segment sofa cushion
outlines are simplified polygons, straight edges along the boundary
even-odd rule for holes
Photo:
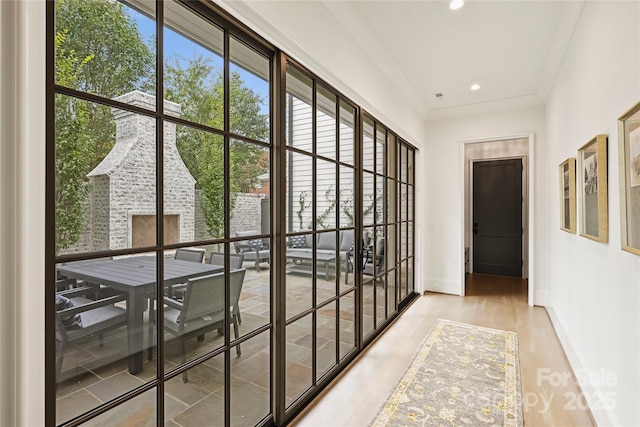
[[[324,232],[318,234],[318,242],[317,249],[322,250],[335,250],[336,244],[336,236],[334,232]]]

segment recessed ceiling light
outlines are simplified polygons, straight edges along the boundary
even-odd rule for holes
[[[471,84],[470,90],[475,91],[479,90],[480,89],[480,85],[478,84],[473,84],[472,86]]]
[[[455,10],[460,9],[464,4],[464,0],[452,0],[450,3],[450,9]]]

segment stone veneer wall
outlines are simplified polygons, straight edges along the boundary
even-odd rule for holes
[[[88,176],[93,187],[92,196],[93,230],[92,234],[94,249],[118,249],[132,247],[132,216],[137,215],[156,215],[156,122],[153,118],[114,108],[112,110],[116,123],[116,143],[111,151]],[[164,128],[164,166],[165,172],[164,191],[164,207],[166,215],[179,215],[180,239],[185,241],[194,239],[195,181],[187,169],[178,152],[176,145],[176,125],[165,121]],[[138,91],[134,91],[114,99],[128,104],[151,109],[155,108],[156,101],[154,96]],[[167,114],[179,116],[181,106],[165,100],[164,107]],[[102,215],[108,213],[108,227],[104,227],[106,219]]]
[[[116,125],[116,143],[111,151],[99,165],[88,175],[91,188],[85,205],[87,214],[83,234],[76,244],[60,253],[72,253],[131,247],[131,224],[133,215],[155,215],[155,119],[113,108]],[[195,181],[184,164],[175,145],[176,131],[174,124],[165,123],[164,131],[165,177],[165,215],[180,215],[180,242],[212,239],[208,232],[201,206],[202,191],[195,189]],[[261,205],[266,196],[261,194],[237,193],[234,208],[231,214],[231,237],[238,231],[255,230],[261,233]],[[151,108],[155,105],[155,97],[136,91],[115,99],[126,103]],[[165,109],[170,114],[179,116],[180,105],[165,101]]]
[[[231,222],[230,226],[231,236],[233,237],[237,231],[256,230],[261,233],[261,204],[265,196],[260,194],[236,193],[236,198],[234,208],[231,213]],[[200,190],[196,190],[195,228],[195,240],[207,240],[212,238],[208,232],[201,205],[201,200],[202,194]]]

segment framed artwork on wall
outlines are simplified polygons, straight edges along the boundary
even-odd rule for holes
[[[580,235],[599,242],[608,242],[608,216],[607,151],[607,135],[600,134],[579,149],[578,154],[580,206]]]
[[[622,249],[640,255],[640,102],[618,119],[619,151],[620,196],[621,203],[621,238]]]
[[[576,162],[576,158],[569,158],[559,165],[560,179],[560,193],[561,229],[572,234],[576,232],[576,187],[575,182]]]

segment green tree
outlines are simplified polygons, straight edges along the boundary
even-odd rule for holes
[[[56,255],[62,249],[66,248],[75,243],[80,237],[85,217],[83,203],[88,192],[88,187],[84,181],[86,171],[89,165],[90,153],[92,145],[92,135],[83,131],[88,123],[88,115],[86,104],[73,98],[60,95],[56,97],[56,156],[55,167],[56,171],[55,180],[56,216]],[[74,51],[61,48],[67,36],[67,31],[57,33],[54,40],[57,54],[56,73],[56,80],[62,85],[73,85],[84,67],[93,59],[92,54],[80,59]]]
[[[92,57],[91,61],[78,70],[77,78],[72,81],[61,82],[56,77],[56,83],[75,89],[109,98],[113,98],[137,89],[154,91],[155,83],[155,54],[142,38],[135,22],[130,19],[123,4],[117,1],[105,0],[56,0],[56,32],[67,34],[60,48],[68,52],[74,52],[80,57]],[[90,168],[94,168],[111,149],[114,143],[115,127],[110,111],[93,104],[87,104],[88,127],[95,136],[95,147],[92,153]],[[56,58],[56,68],[60,64]]]
[[[224,126],[224,82],[222,72],[216,69],[211,58],[200,56],[189,60],[176,56],[165,63],[165,98],[182,105],[181,118],[221,130]],[[219,135],[187,127],[181,126],[178,131],[176,143],[180,154],[187,167],[196,180],[196,188],[203,190],[203,210],[209,234],[220,238],[224,224],[224,163],[223,138]],[[239,73],[233,72],[230,77],[230,126],[233,133],[260,140],[267,139],[269,130],[268,117],[260,112],[261,96],[246,87]],[[233,140],[231,144],[230,159],[230,175],[231,203],[233,208],[234,199],[233,195],[238,192],[247,192],[254,187],[260,175],[268,171],[269,166],[268,153],[256,145]]]

